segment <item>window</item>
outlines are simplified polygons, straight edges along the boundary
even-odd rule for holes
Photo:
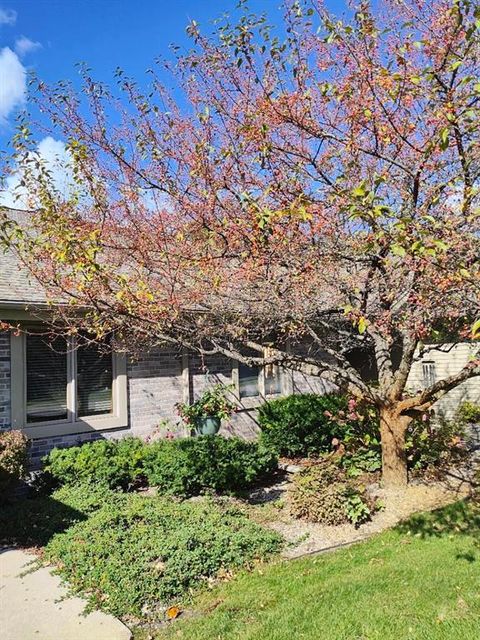
[[[67,400],[67,360],[66,356],[67,346],[66,341],[60,338],[56,339],[49,345],[42,336],[26,335],[26,424],[32,424],[55,420],[67,421],[68,417]]]
[[[264,372],[264,377],[265,395],[271,395],[280,394],[282,391],[282,384],[281,371],[278,366],[274,365],[274,366],[265,367]]]
[[[259,383],[260,367],[256,366],[250,367],[240,362],[238,366],[239,392],[240,398],[259,396]]]
[[[78,344],[72,339],[57,337],[49,341],[45,336],[31,333],[12,337],[12,422],[14,427],[23,429],[29,437],[44,437],[92,430],[123,427],[127,425],[126,359],[123,354],[113,354],[94,344]]]
[[[425,388],[427,388],[436,383],[436,367],[435,362],[431,361],[425,361],[422,363],[423,373],[423,383]]]
[[[280,367],[276,366],[262,368],[258,366],[248,366],[239,362],[238,365],[238,390],[240,398],[254,397],[268,395],[274,395],[282,393],[282,380]]]

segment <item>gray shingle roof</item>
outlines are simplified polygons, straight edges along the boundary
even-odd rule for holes
[[[0,303],[25,305],[41,304],[46,302],[47,298],[44,290],[38,281],[30,275],[28,269],[20,261],[17,255],[10,249],[5,249],[0,242]],[[2,207],[0,210],[0,222],[3,215],[20,223],[28,221],[29,212]]]

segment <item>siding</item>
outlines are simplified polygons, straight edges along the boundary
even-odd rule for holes
[[[423,375],[423,363],[428,362],[434,362],[437,380],[456,374],[467,364],[475,348],[471,343],[461,343],[456,345],[443,345],[444,351],[431,351],[413,365],[406,386],[413,391],[421,390],[424,386]],[[480,375],[468,380],[449,392],[434,405],[436,415],[449,420],[454,418],[459,404],[465,401],[480,403]]]
[[[3,429],[9,428],[10,424],[10,334],[6,332],[0,332],[0,430]]]

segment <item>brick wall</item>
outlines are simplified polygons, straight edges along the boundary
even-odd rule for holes
[[[183,400],[182,355],[171,349],[157,349],[149,352],[141,358],[129,362],[128,369],[129,422],[133,435],[145,436],[150,434],[165,421],[169,421],[173,426],[179,421],[175,408],[175,404]]]
[[[204,359],[192,354],[187,358],[174,349],[155,349],[128,363],[128,395],[129,427],[116,430],[99,431],[34,440],[31,449],[31,456],[34,466],[52,448],[58,446],[69,446],[101,438],[117,438],[129,435],[145,437],[157,430],[161,432],[170,427],[186,435],[185,429],[181,424],[175,409],[175,403],[198,397],[206,387],[216,383],[231,384],[233,380],[232,369],[233,363],[223,356],[217,356]],[[255,412],[263,398],[246,398],[239,401],[240,409],[228,423],[223,424],[221,432],[225,435],[238,435],[247,439],[254,439],[259,431]],[[10,339],[8,333],[0,333],[0,429],[10,427]],[[325,393],[335,390],[333,385],[318,378],[309,377],[297,372],[284,372],[284,391],[299,393]],[[474,378],[449,393],[439,404],[439,408],[448,418],[453,417],[458,402],[467,399],[480,403],[480,378]],[[457,372],[467,361],[471,350],[467,345],[458,345],[449,353],[430,354],[427,359],[435,361],[438,378]],[[423,383],[422,362],[414,366],[409,381],[410,388],[420,388]]]
[[[226,357],[219,355],[202,358],[197,355],[189,355],[189,388],[190,398],[196,399],[205,389],[213,384],[222,383],[228,385],[233,383],[233,363]],[[256,408],[262,401],[258,398],[246,398],[238,401],[239,410],[232,416],[230,420],[223,423],[220,431],[221,435],[235,435],[249,440],[253,439],[258,435],[259,429],[256,419]]]

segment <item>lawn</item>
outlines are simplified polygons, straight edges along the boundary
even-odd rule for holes
[[[407,523],[364,543],[326,555],[273,564],[239,576],[231,582],[204,595],[198,603],[194,615],[174,623],[165,631],[156,635],[155,639],[180,638],[187,640],[289,640],[293,639],[323,640],[477,640],[480,636],[480,508],[471,503],[460,502],[431,514],[416,516]]]

